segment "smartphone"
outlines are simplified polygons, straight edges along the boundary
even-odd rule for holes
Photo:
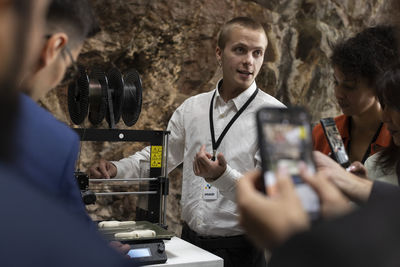
[[[311,173],[315,173],[315,166],[312,154],[312,144],[310,120],[309,116],[305,109],[301,107],[279,108],[274,108],[266,107],[259,110],[256,115],[262,166],[263,178],[265,193],[272,197],[276,194],[277,190],[276,184],[277,180],[275,174],[280,166],[284,166],[288,171],[292,179],[299,197],[302,203],[303,207],[308,213],[311,219],[318,219],[320,212],[320,202],[317,194],[308,184],[304,183],[299,174],[299,162],[304,162]]]
[[[331,149],[331,155],[334,160],[339,163],[342,167],[346,168],[351,165],[350,164],[349,158],[346,151],[342,138],[336,126],[334,119],[331,117],[327,118],[324,118],[320,120],[320,122],[322,126],[327,140]]]

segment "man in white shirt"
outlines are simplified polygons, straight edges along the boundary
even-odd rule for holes
[[[183,162],[182,204],[182,218],[185,222],[182,232],[182,238],[223,258],[226,266],[265,266],[265,260],[262,252],[253,247],[243,236],[243,231],[239,225],[235,200],[236,182],[243,173],[260,165],[255,116],[255,112],[262,106],[285,107],[279,101],[257,88],[255,81],[263,62],[268,40],[262,25],[247,17],[238,17],[227,22],[221,30],[216,51],[216,56],[223,73],[223,78],[211,92],[204,93],[188,98],[173,114],[167,127],[171,133],[169,138],[168,171],[172,170]],[[148,147],[131,156],[116,162],[101,161],[90,169],[90,176],[96,178],[104,177],[108,178],[138,177],[140,172],[140,160],[150,161],[150,149]]]

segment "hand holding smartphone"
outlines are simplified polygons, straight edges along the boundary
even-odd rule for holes
[[[267,195],[272,197],[276,192],[276,178],[275,174],[280,166],[286,168],[290,174],[303,207],[308,213],[311,219],[315,219],[319,217],[320,206],[318,197],[314,190],[307,184],[305,184],[299,175],[299,166],[300,162],[304,162],[310,172],[315,173],[315,167],[312,155],[312,144],[310,124],[310,120],[307,112],[302,107],[280,108],[272,108],[266,107],[261,109],[257,113],[257,120],[260,149],[262,162],[263,180]]]

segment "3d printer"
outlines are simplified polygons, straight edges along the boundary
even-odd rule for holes
[[[149,238],[136,238],[121,240],[132,245],[131,255],[144,264],[161,263],[167,260],[164,248],[163,239],[169,239],[174,235],[166,231],[166,208],[169,183],[167,172],[168,138],[169,132],[165,131],[131,130],[120,130],[115,127],[121,117],[127,126],[133,126],[137,121],[141,112],[142,98],[142,87],[140,77],[136,70],[130,70],[124,75],[115,67],[106,73],[96,67],[90,72],[80,65],[78,78],[69,84],[68,91],[68,107],[70,116],[73,124],[81,125],[87,116],[92,125],[98,125],[106,118],[110,129],[74,128],[80,137],[81,141],[135,142],[148,142],[151,147],[151,153],[149,177],[145,177],[121,179],[91,179],[84,173],[78,170],[75,175],[79,185],[84,203],[88,205],[96,202],[97,197],[109,195],[143,195],[147,197],[136,208],[136,219],[137,223],[135,226],[110,228],[106,230],[100,229],[106,238],[113,239],[118,231],[123,231],[146,228],[154,229],[156,236]],[[91,183],[113,183],[115,182],[138,183],[148,182],[146,190],[118,192],[101,192],[92,190]]]

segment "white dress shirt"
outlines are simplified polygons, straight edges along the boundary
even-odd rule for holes
[[[273,97],[260,90],[255,98],[233,124],[223,139],[216,153],[222,152],[228,164],[226,171],[212,185],[219,189],[218,199],[214,200],[203,200],[203,190],[207,184],[203,178],[195,175],[193,171],[193,160],[202,145],[206,144],[206,151],[212,154],[212,145],[209,118],[209,111],[211,99],[215,90],[217,90],[214,102],[213,113],[215,137],[216,141],[234,115],[246,102],[257,88],[255,81],[248,89],[235,98],[225,102],[219,94],[217,89],[188,98],[173,114],[168,125],[168,129],[171,133],[169,138],[168,173],[183,162],[182,199],[181,197],[182,218],[189,226],[193,230],[201,235],[210,236],[232,236],[244,233],[238,222],[238,215],[235,201],[236,181],[243,173],[261,165],[258,149],[257,131],[255,114],[260,107],[265,106],[286,107]],[[138,177],[140,173],[140,160],[150,161],[150,149],[148,147],[131,156],[114,163],[118,171],[116,178],[129,177]]]

